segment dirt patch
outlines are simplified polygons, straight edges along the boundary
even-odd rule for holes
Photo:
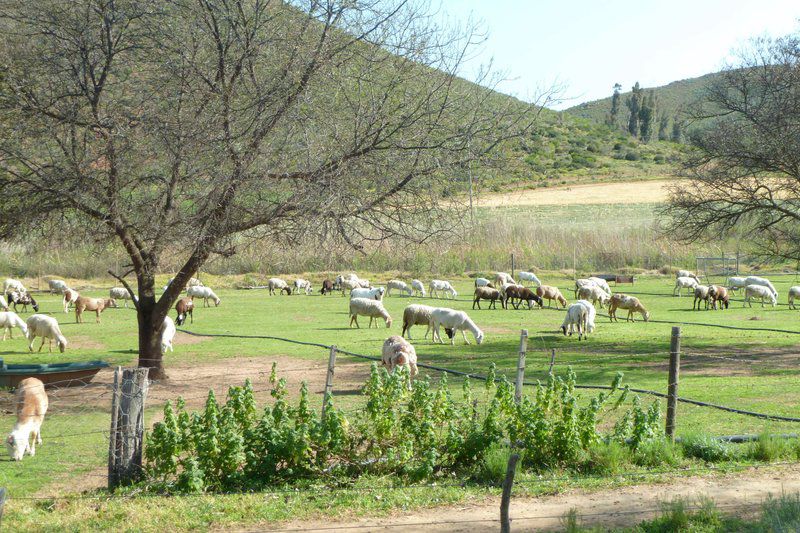
[[[495,326],[486,326],[482,328],[484,333],[497,334],[511,334],[517,331],[513,329]]]
[[[95,339],[84,336],[76,336],[70,335],[69,340],[69,349],[72,350],[78,349],[101,350],[106,348],[105,344]]]
[[[174,344],[185,345],[192,345],[197,344],[208,341],[213,339],[213,337],[193,335],[178,331],[173,341]]]
[[[603,183],[576,185],[562,187],[530,190],[520,190],[488,195],[479,198],[478,207],[501,207],[551,205],[621,204],[660,203],[667,201],[668,195],[667,186],[674,182],[670,180],[643,180],[617,183]]]

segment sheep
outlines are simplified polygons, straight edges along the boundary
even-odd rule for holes
[[[428,327],[423,338],[426,338],[430,330],[431,314],[434,308],[428,305],[416,304],[412,304],[405,307],[403,314],[403,325],[401,335],[405,336],[408,332],[408,338],[411,339],[411,335],[410,330],[413,325],[426,325]],[[452,332],[448,333],[450,336]]]
[[[692,291],[699,285],[698,281],[693,278],[689,277],[680,277],[676,278],[676,282],[675,286],[673,290],[673,296],[677,295],[679,298],[681,295],[681,289],[687,288]]]
[[[337,276],[336,281],[336,285],[341,285],[344,280],[348,281],[355,282],[359,281],[359,277],[354,273],[351,273],[346,276],[341,275]]]
[[[36,444],[42,445],[41,428],[49,403],[43,382],[36,378],[30,377],[21,380],[17,386],[16,396],[15,400],[17,420],[6,441],[7,449],[10,457],[15,461],[21,461],[26,452],[31,456],[35,455]]]
[[[542,285],[537,276],[533,272],[521,271],[518,273],[518,279],[521,281],[530,281],[536,284],[537,287]]]
[[[438,293],[444,291],[445,295],[450,294],[452,299],[455,299],[457,297],[457,293],[449,281],[439,280],[434,279],[430,282],[429,286],[430,294],[431,298],[435,297],[440,297]]]
[[[697,285],[694,289],[693,311],[696,305],[696,310],[699,310],[699,306],[701,301],[705,301],[705,309],[707,310],[709,306],[709,301],[710,297],[709,292],[709,286],[703,285]]]
[[[418,373],[416,352],[414,347],[401,336],[393,335],[386,339],[382,348],[382,363],[388,372],[393,372],[396,367],[401,366],[408,366],[410,376],[414,376]]]
[[[11,291],[15,291],[21,293],[27,292],[27,290],[20,281],[11,278],[7,278],[4,283],[4,289],[3,293],[6,294],[10,293]]]
[[[357,286],[360,288],[372,288],[372,286],[369,280],[363,279],[359,279],[357,282]]]
[[[186,288],[193,287],[202,287],[203,283],[198,279],[194,277],[190,277],[186,284]],[[174,279],[175,278],[170,278],[167,283],[163,288],[164,292],[170,286]]]
[[[685,277],[691,278],[695,279],[700,285],[700,280],[699,278],[694,272],[686,270],[678,270],[676,273],[676,278]]]
[[[176,321],[175,321],[177,325],[183,325],[188,314],[190,318],[192,324],[193,322],[193,313],[194,303],[192,297],[184,297],[177,301],[175,308],[177,313]]]
[[[35,312],[39,312],[39,305],[29,293],[25,292],[11,291],[13,292],[8,293],[9,303],[13,305],[15,313],[18,311],[17,306],[21,304],[23,307],[23,312],[27,312],[28,305],[31,305]]]
[[[3,335],[2,340],[5,341],[7,333],[13,340],[13,334],[12,327],[19,327],[27,338],[28,329],[26,324],[16,313],[9,311],[5,312],[0,312],[0,325],[3,329]]]
[[[130,293],[127,288],[123,287],[114,287],[109,290],[109,298],[116,300],[122,300],[124,303],[124,307],[127,308],[128,307],[127,303],[129,300],[133,300],[135,304],[138,300],[136,296],[132,297]]]
[[[80,295],[79,292],[73,289],[68,289],[64,292],[63,299],[64,314],[69,313],[69,309],[75,302]]]
[[[100,314],[104,309],[117,306],[115,299],[106,299],[85,297],[81,296],[76,300],[75,305],[76,323],[82,323],[82,313],[86,310],[96,312],[96,323],[100,324]]]
[[[575,302],[583,306],[587,309],[587,313],[585,326],[584,333],[584,337],[593,332],[595,328],[596,310],[593,304],[586,300],[580,300]]]
[[[727,285],[730,290],[734,291],[740,288],[746,287],[747,283],[747,277],[729,277],[727,280]]]
[[[470,330],[479,346],[484,341],[484,334],[470,318],[465,312],[446,308],[434,308],[431,313],[431,320],[430,325],[433,331],[432,336],[434,343],[438,337],[440,343],[444,344],[439,331],[440,326],[453,330],[453,334],[450,339],[452,346],[454,343],[454,336],[455,331],[461,331],[466,344],[470,344],[466,335],[466,330]]]
[[[422,281],[418,279],[412,279],[411,285],[414,293],[414,295],[418,295],[421,297],[425,297],[426,295],[425,287]]]
[[[553,300],[556,300],[558,304],[562,305],[562,308],[566,308],[567,304],[566,300],[563,296],[558,288],[552,286],[542,285],[536,288],[536,295],[543,300],[548,300],[548,307],[550,307]]]
[[[370,288],[355,288],[350,291],[350,298],[363,298],[377,300],[382,300],[383,297],[386,291],[384,287]]]
[[[9,309],[8,304],[4,296],[0,294],[0,310],[4,311],[8,311]]]
[[[503,283],[500,287],[500,291],[502,298],[503,304],[503,308],[507,308],[508,298],[508,293],[509,289],[512,289],[512,293],[514,292],[514,288],[522,289],[522,286],[515,283]]]
[[[495,287],[489,279],[482,277],[478,277],[477,279],[476,277],[474,284],[475,288],[482,287],[488,287],[493,288]]]
[[[161,327],[161,340],[160,344],[161,348],[161,355],[166,354],[167,350],[174,352],[172,342],[176,334],[176,327],[174,322],[169,316],[165,316],[164,320]]]
[[[593,282],[610,296],[613,293],[607,281],[604,279],[597,277],[589,277],[587,279]]]
[[[269,278],[268,283],[269,295],[275,295],[275,289],[278,289],[279,294],[285,291],[287,295],[291,295],[292,293],[291,289],[287,283],[283,279],[277,278]]]
[[[609,306],[609,317],[611,321],[617,321],[616,311],[618,308],[628,310],[628,315],[625,320],[635,322],[633,316],[634,312],[640,312],[645,322],[649,321],[650,314],[642,304],[638,298],[626,295],[621,293],[617,293],[610,297]]]
[[[496,309],[496,302],[499,298],[502,307],[503,298],[499,290],[491,287],[477,287],[474,292],[473,311],[477,305],[478,309],[481,309],[480,304],[481,299],[490,301],[489,309]]]
[[[355,289],[360,289],[361,287],[359,282],[345,279],[341,283],[340,285],[342,293],[343,297],[347,291],[347,293]]]
[[[577,292],[577,297],[581,299],[591,301],[596,305],[598,301],[602,309],[609,301],[611,297],[600,287],[596,285],[581,286]]]
[[[764,306],[764,300],[769,299],[773,307],[777,304],[777,297],[768,287],[760,285],[747,285],[745,288],[745,297],[743,306],[746,304],[752,307],[751,299],[756,298],[760,299],[762,307]]]
[[[51,293],[56,294],[62,294],[68,287],[65,281],[56,279],[48,280],[49,289]]]
[[[727,288],[717,285],[713,285],[709,287],[709,296],[711,300],[712,304],[712,309],[717,309],[717,302],[720,302],[719,310],[723,308],[728,309],[729,305],[729,297]]]
[[[320,293],[323,295],[330,293],[332,293],[335,288],[335,286],[334,282],[328,279],[325,279],[322,283],[321,290],[320,288]]]
[[[296,279],[293,284],[294,285],[293,289],[292,289],[294,293],[300,293],[302,290],[307,295],[312,294],[312,286],[310,281],[303,279]]]
[[[564,336],[571,335],[573,334],[574,329],[577,329],[580,341],[584,336],[585,326],[588,316],[588,309],[579,303],[574,303],[568,308],[564,319],[560,328]]]
[[[389,296],[393,289],[398,291],[405,292],[408,296],[412,296],[414,291],[409,285],[404,282],[400,280],[390,280],[387,284],[386,296]]]
[[[210,287],[201,287],[198,286],[194,287],[189,287],[187,290],[187,294],[192,298],[203,298],[204,303],[204,307],[210,307],[209,299],[213,300],[215,304],[215,307],[220,305],[221,300],[213,291]]]
[[[777,300],[778,293],[772,284],[768,279],[762,277],[754,276],[748,276],[745,281],[746,286],[751,285],[758,285],[767,287],[771,292]]]
[[[794,302],[795,298],[800,296],[800,286],[793,286],[789,288],[788,297],[788,303],[790,309],[796,309]]]
[[[495,276],[495,285],[500,286],[507,283],[516,284],[516,283],[512,276],[504,272],[497,272]]]
[[[351,298],[349,303],[350,315],[350,328],[354,324],[360,329],[357,319],[358,315],[371,317],[368,328],[371,328],[373,321],[378,318],[384,318],[387,328],[391,328],[392,319],[388,312],[384,307],[381,301],[365,298]],[[376,325],[377,328],[377,320]]]
[[[53,317],[40,314],[33,314],[27,319],[26,324],[28,329],[27,338],[29,341],[29,351],[33,352],[33,345],[36,337],[42,337],[42,342],[38,351],[41,352],[46,339],[49,341],[49,352],[52,353],[52,341],[55,339],[60,352],[64,353],[68,344],[67,340],[61,333],[57,320]]]
[[[529,309],[532,309],[534,302],[541,307],[543,300],[529,288],[518,285],[506,285],[504,297],[505,299],[504,303],[506,310],[509,302],[513,305],[515,309],[519,309],[519,307],[523,301],[527,303]],[[515,304],[514,300],[517,300]]]

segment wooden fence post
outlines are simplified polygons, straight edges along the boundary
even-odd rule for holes
[[[511,255],[511,277],[514,278],[515,276],[515,257],[513,253]]]
[[[513,453],[509,458],[506,475],[503,484],[500,513],[501,527],[501,533],[510,533],[510,525],[509,508],[517,461],[519,460],[519,454]]]
[[[549,370],[548,374],[552,374],[555,362],[556,353],[554,348],[552,348],[551,351],[551,356]]]
[[[676,427],[678,390],[680,361],[680,350],[681,328],[678,326],[673,326],[671,335],[669,368],[668,383],[667,414],[665,432],[668,439],[673,440]]]
[[[146,368],[118,369],[114,381],[115,388],[112,400],[111,430],[109,452],[108,485],[110,489],[135,481],[141,475],[144,426],[144,408],[149,385],[148,374],[150,370]]]
[[[518,360],[517,372],[515,388],[515,399],[518,404],[521,400],[522,396],[525,370],[525,364],[528,336],[528,331],[524,329],[521,332]]]
[[[7,499],[7,495],[6,488],[2,487],[0,487],[0,527],[2,524],[2,520],[4,508],[5,503]]]
[[[325,419],[326,410],[326,406],[329,396],[332,394],[333,382],[337,349],[336,345],[331,345],[326,380],[326,381],[323,399],[322,412],[322,418]]]

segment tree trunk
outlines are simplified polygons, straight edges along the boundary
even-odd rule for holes
[[[155,281],[152,275],[145,274],[138,276],[139,291],[138,318],[139,344],[139,367],[149,368],[149,375],[150,379],[162,380],[167,378],[163,365],[161,346],[161,327],[166,313],[156,310],[155,287]]]

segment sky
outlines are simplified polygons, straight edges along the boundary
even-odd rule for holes
[[[563,86],[562,101],[550,106],[559,109],[610,96],[614,83],[620,83],[626,92],[638,80],[643,87],[653,87],[719,70],[732,60],[734,50],[746,45],[749,38],[761,36],[781,36],[800,29],[800,0],[441,0],[440,9],[447,20],[465,22],[470,18],[479,21],[488,33],[487,40],[465,66],[464,76],[468,78],[483,64],[490,62],[506,78],[497,89],[530,102],[544,88],[556,83]]]

